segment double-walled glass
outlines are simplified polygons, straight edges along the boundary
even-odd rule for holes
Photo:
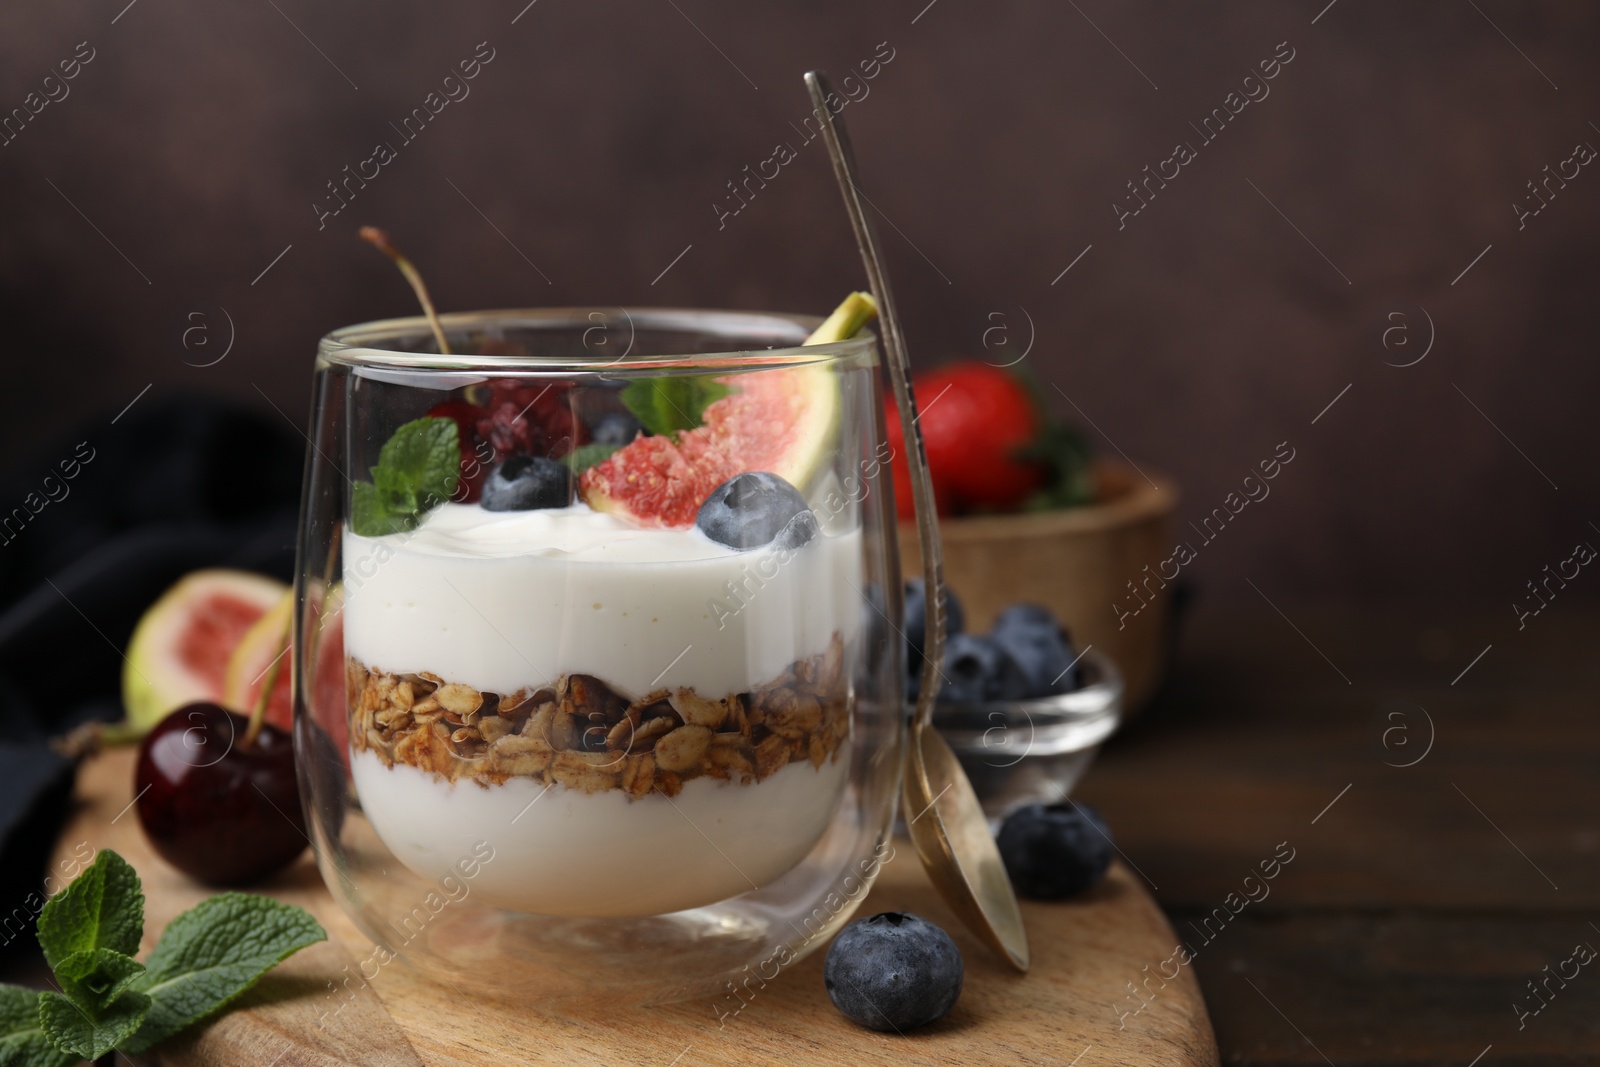
[[[376,946],[365,974],[397,957],[469,989],[649,1002],[711,994],[776,972],[819,947],[851,916],[889,855],[903,744],[898,595],[890,474],[874,338],[801,347],[817,320],[799,316],[687,310],[559,309],[445,315],[452,355],[441,355],[423,319],[352,326],[325,337],[318,352],[300,536],[294,656],[297,764],[319,864],[329,889]],[[795,485],[814,517],[756,548],[727,548],[694,523],[700,499],[733,472],[773,467]],[[448,502],[430,498],[442,434],[461,451]],[[499,467],[539,507],[490,511]],[[631,442],[590,467],[606,442]],[[658,432],[635,438],[637,413]]]

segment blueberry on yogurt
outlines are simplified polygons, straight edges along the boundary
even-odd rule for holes
[[[488,511],[518,511],[568,506],[571,499],[571,481],[569,469],[564,463],[545,457],[518,455],[506,459],[493,470],[484,485],[480,505]]]
[[[783,478],[769,472],[749,472],[732,477],[713,490],[699,510],[696,523],[699,529],[714,541],[738,550],[756,549],[777,542],[780,548],[798,548],[813,539],[819,531],[817,520],[798,490]]]
[[[593,424],[591,430],[591,439],[594,444],[612,445],[620,447],[631,443],[641,431],[642,427],[638,419],[626,412],[613,412],[600,416]]]

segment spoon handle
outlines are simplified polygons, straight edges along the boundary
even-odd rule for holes
[[[858,169],[844,124],[828,101],[840,101],[823,71],[810,71],[804,76],[844,201],[872,292],[878,306],[889,377],[903,429],[924,574],[926,610],[924,654],[915,721],[920,727],[930,721],[939,686],[945,631],[942,555],[933,489],[911,382],[909,361],[875,225],[866,208],[870,203],[861,188]]]

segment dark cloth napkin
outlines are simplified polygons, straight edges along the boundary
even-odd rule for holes
[[[151,392],[112,425],[107,417],[84,426],[41,455],[37,464],[0,472],[0,932],[0,954],[31,938],[5,919],[32,919],[24,902],[39,889],[50,850],[69,811],[73,762],[53,752],[47,741],[86,721],[121,719],[122,652],[141,613],[185,572],[208,566],[238,567],[290,580],[304,440],[286,420],[205,397]]]

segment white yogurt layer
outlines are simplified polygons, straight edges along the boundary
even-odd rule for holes
[[[685,782],[677,798],[653,794],[632,800],[620,789],[588,794],[519,777],[489,788],[465,779],[454,784],[400,762],[389,768],[369,750],[352,752],[352,774],[364,811],[382,840],[405,866],[424,879],[437,881],[485,840],[495,851],[472,884],[485,903],[527,912],[574,917],[605,917],[661,914],[714,903],[769,883],[801,861],[827,829],[843,789],[849,763],[847,747],[819,769],[804,761],[792,762],[765,780],[743,785],[701,777]]]
[[[790,664],[824,652],[836,631],[848,643],[860,628],[860,530],[818,537],[797,551],[734,551],[693,530],[640,529],[580,503],[567,508],[495,513],[474,505],[447,503],[433,510],[415,531],[375,538],[344,532],[344,637],[348,653],[366,665],[397,673],[424,671],[497,694],[552,684],[561,673],[589,673],[630,697],[665,688],[689,687],[712,699],[748,689],[779,676]]]

